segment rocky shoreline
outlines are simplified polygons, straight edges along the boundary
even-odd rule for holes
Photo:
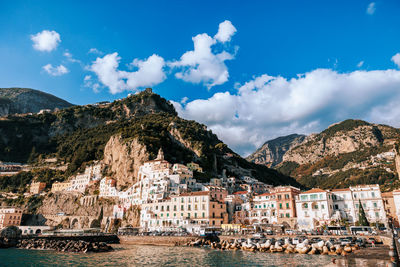
[[[320,242],[311,244],[307,238],[301,243],[294,245],[287,239],[284,240],[284,244],[277,242],[272,242],[269,240],[263,243],[257,242],[252,242],[249,238],[246,242],[241,242],[237,239],[228,241],[226,240],[215,241],[204,238],[198,238],[195,240],[187,243],[186,246],[198,247],[202,246],[214,249],[227,250],[241,250],[255,252],[286,253],[292,253],[307,254],[311,255],[315,254],[330,255],[335,255],[346,256],[351,253],[360,249],[362,249],[357,245],[350,245],[348,244],[344,246],[332,243],[328,241],[320,241]]]
[[[94,252],[108,252],[114,250],[111,246],[104,242],[89,242],[81,240],[59,240],[45,239],[34,238],[30,239],[25,239],[19,240],[16,246],[17,248],[24,249],[52,250],[63,252],[85,253]]]

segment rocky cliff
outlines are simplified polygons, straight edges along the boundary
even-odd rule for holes
[[[306,136],[305,135],[291,134],[291,135],[275,138],[277,139],[270,140],[266,142],[252,154],[246,158],[248,160],[257,164],[265,165],[269,167],[273,167],[279,164],[283,159],[283,157],[287,151],[296,146],[297,146],[303,142]]]
[[[67,108],[73,105],[64,100],[49,94],[36,90],[25,88],[0,88],[0,117],[11,114],[22,113],[36,113],[43,109],[50,109],[50,110]]]
[[[332,125],[320,133],[307,136],[302,143],[292,147],[284,153],[281,163],[276,166],[277,169],[286,174],[296,178],[299,182],[307,186],[312,187],[316,186],[320,187],[329,188],[345,187],[352,185],[363,183],[378,183],[384,185],[393,184],[397,177],[395,162],[394,146],[398,141],[400,137],[400,130],[386,125],[374,124],[358,120],[348,120]]]
[[[136,182],[136,180],[139,168],[145,161],[149,160],[149,153],[147,152],[147,148],[143,144],[139,143],[138,138],[133,138],[132,140],[126,141],[122,140],[121,135],[117,135],[111,137],[107,143],[104,150],[104,157],[103,162],[107,169],[107,174],[117,180],[117,189],[125,188],[130,185]]]

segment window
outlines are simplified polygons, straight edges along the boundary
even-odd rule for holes
[[[189,203],[188,207],[188,211],[192,210],[191,209],[191,205]]]
[[[374,199],[375,195],[375,192],[371,192],[371,195]]]
[[[279,208],[282,209],[282,203],[279,203]]]
[[[280,217],[283,218],[284,216],[284,214],[280,214]]]
[[[375,212],[375,217],[378,218],[379,217],[379,213],[377,212]]]
[[[184,210],[184,205],[181,205],[181,210]]]
[[[174,205],[174,211],[178,210],[177,209],[176,205]]]
[[[377,208],[377,203],[375,201],[373,204],[374,208]]]
[[[344,208],[347,209],[348,209],[348,204],[344,204]]]
[[[278,200],[281,200],[281,195],[278,195]]]
[[[304,200],[308,200],[308,195],[302,195],[301,194],[300,199],[304,201]]]
[[[339,208],[337,204],[335,204],[334,207],[334,209],[337,209],[335,210],[339,209]]]
[[[286,213],[286,217],[289,218],[290,216],[290,214],[288,213]]]
[[[289,199],[289,197],[290,199],[289,194],[285,194],[285,199]]]
[[[193,214],[195,215],[195,218],[197,218],[197,213]]]
[[[203,211],[202,216],[204,219],[205,217],[205,213]]]
[[[289,209],[289,203],[286,203],[286,208]]]
[[[313,200],[317,199],[318,195],[316,194],[311,194],[310,197],[311,200]]]

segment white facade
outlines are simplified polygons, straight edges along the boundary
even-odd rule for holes
[[[306,230],[313,229],[318,226],[329,223],[333,214],[333,206],[332,193],[328,191],[316,188],[300,194],[296,198],[296,207],[298,228],[301,230]]]
[[[119,196],[119,192],[116,188],[115,185],[116,183],[114,179],[108,178],[103,178],[100,182],[99,196],[102,197],[115,197]]]
[[[85,172],[83,174],[79,174],[70,180],[70,185],[67,189],[67,191],[72,191],[85,192],[86,189],[91,181],[96,181],[100,180],[102,176],[101,173],[101,164],[93,164],[95,165],[88,166],[85,168]]]
[[[375,184],[376,185],[361,185],[350,187],[351,192],[353,197],[356,215],[356,220],[358,220],[358,215],[359,205],[360,201],[364,209],[367,218],[370,223],[378,222],[387,225],[387,218],[385,210],[383,201],[380,190],[379,185]]]
[[[250,223],[269,223],[267,224],[277,223],[277,203],[275,197],[275,195],[270,193],[265,193],[254,197],[253,202],[253,206],[250,212],[249,213],[249,219]]]

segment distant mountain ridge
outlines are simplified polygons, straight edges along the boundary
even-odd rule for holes
[[[139,166],[148,160],[155,158],[159,149],[163,149],[165,157],[169,162],[186,164],[190,162],[197,162],[203,169],[204,173],[196,173],[195,178],[203,182],[226,173],[225,175],[238,177],[249,176],[266,183],[275,185],[290,184],[296,186],[302,186],[292,178],[284,175],[273,169],[249,162],[235,153],[204,125],[180,118],[171,103],[167,100],[154,93],[149,88],[144,91],[110,103],[106,102],[81,106],[77,105],[57,111],[41,114],[9,115],[0,119],[0,161],[23,162],[46,165],[44,159],[55,158],[57,163],[66,167],[66,174],[71,175],[83,169],[85,165],[95,160],[102,160],[104,164],[104,173],[116,179],[118,188],[125,188],[135,182]]]
[[[320,133],[312,134],[306,137],[299,144],[291,146],[289,150],[285,150],[287,143],[282,143],[283,148],[279,148],[279,141],[274,151],[283,151],[282,160],[273,167],[284,174],[295,178],[300,183],[308,187],[333,188],[341,188],[359,184],[377,183],[388,189],[400,187],[399,175],[398,174],[400,167],[396,168],[396,161],[400,162],[400,158],[395,148],[399,146],[400,134],[400,130],[390,126],[371,123],[360,120],[349,119],[332,125]],[[252,156],[260,154],[261,147]],[[267,149],[265,154],[271,153]]]
[[[246,159],[254,163],[268,166],[269,167],[273,167],[277,165],[282,162],[284,154],[293,147],[298,145],[303,142],[306,136],[297,134],[291,134],[291,135],[280,137],[270,140],[266,142],[259,148],[253,153],[249,156]]]
[[[36,113],[44,109],[48,109],[53,110],[57,108],[61,109],[73,106],[74,105],[62,99],[50,94],[37,90],[26,88],[0,88],[0,117],[12,114],[25,113]]]

